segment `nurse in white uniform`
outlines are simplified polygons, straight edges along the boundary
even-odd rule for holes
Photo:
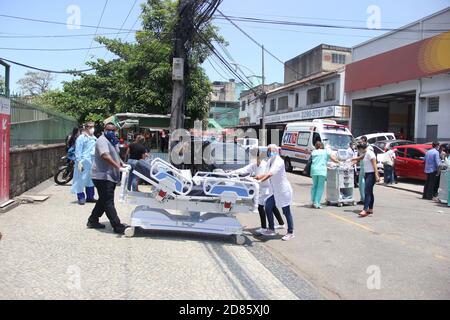
[[[253,162],[246,166],[240,169],[231,172],[240,175],[254,175],[256,176],[267,173],[268,169],[266,157],[267,157],[267,147],[259,147],[257,153],[257,157],[256,162]],[[256,230],[256,233],[260,234],[264,234],[267,229],[267,225],[265,209],[265,203],[268,198],[272,195],[270,192],[270,185],[269,181],[259,182],[258,210],[260,217],[261,225],[260,229]],[[274,215],[278,222],[278,226],[274,227],[277,229],[285,229],[284,222],[279,211],[275,205],[273,211]]]
[[[282,208],[283,213],[286,217],[288,227],[287,234],[281,239],[285,241],[292,239],[294,236],[294,228],[292,216],[290,209],[290,206],[292,202],[292,188],[287,178],[283,159],[279,155],[278,147],[274,144],[268,145],[268,154],[269,158],[268,165],[268,173],[256,176],[255,179],[263,182],[267,180],[269,181],[270,193],[271,194],[266,201],[265,205],[265,209],[269,225],[268,230],[262,234],[271,236],[276,234],[274,228],[273,209],[276,202],[276,205]]]

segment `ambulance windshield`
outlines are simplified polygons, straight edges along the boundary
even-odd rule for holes
[[[352,142],[353,138],[351,135],[342,134],[324,133],[326,134],[321,134],[322,142],[324,143],[325,147],[329,147],[333,150],[343,149],[347,149],[349,146],[350,142]]]

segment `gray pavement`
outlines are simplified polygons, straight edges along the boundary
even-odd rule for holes
[[[93,205],[79,206],[69,191],[69,186],[57,186],[48,181],[28,193],[49,194],[50,198],[42,203],[24,204],[0,216],[0,231],[3,235],[0,245],[0,299],[319,299],[323,296],[307,281],[294,272],[288,264],[283,263],[260,244],[250,241],[244,246],[233,245],[229,239],[217,237],[191,236],[184,234],[145,233],[131,239],[113,234],[110,225],[103,231],[87,229],[85,223]],[[117,203],[118,210],[122,220],[127,223],[133,207]],[[100,221],[108,221],[105,216]]]
[[[293,210],[296,237],[287,243],[280,241],[278,236],[271,239],[257,239],[276,255],[289,263],[300,274],[321,290],[327,298],[358,299],[450,299],[450,208],[431,201],[422,200],[420,194],[377,185],[375,189],[375,215],[365,218],[358,218],[357,213],[361,210],[361,206],[348,206],[340,208],[333,206],[324,206],[319,210],[308,207],[311,179],[294,172],[288,176],[294,190],[294,201]],[[242,214],[239,219],[249,226],[258,225],[258,217]],[[360,193],[355,189],[357,201]]]

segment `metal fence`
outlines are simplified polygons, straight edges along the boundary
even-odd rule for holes
[[[73,128],[78,126],[77,120],[62,114],[42,107],[17,100],[11,99],[11,131],[10,142],[11,146],[16,146],[36,144],[45,144],[64,143],[67,135],[70,134]]]

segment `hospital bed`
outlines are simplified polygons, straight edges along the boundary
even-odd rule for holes
[[[256,212],[259,191],[258,184],[254,179],[223,172],[198,172],[192,177],[189,170],[181,170],[158,158],[150,162],[143,160],[139,161],[133,170],[129,166],[122,176],[120,200],[137,206],[131,214],[131,225],[125,231],[125,236],[130,237],[134,236],[136,228],[151,230],[164,230],[233,236],[237,244],[243,244],[246,240],[242,234],[243,228],[235,217],[236,213]],[[129,191],[127,184],[130,174],[134,174],[140,179],[148,183],[151,187],[145,192]]]

